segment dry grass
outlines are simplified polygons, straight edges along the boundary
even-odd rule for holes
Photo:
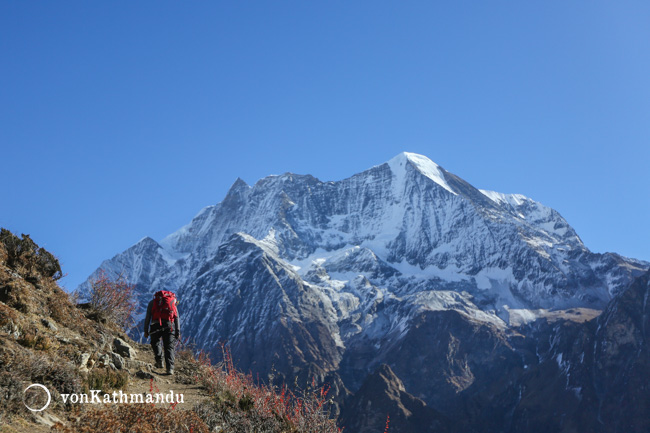
[[[100,390],[104,393],[107,393],[112,390],[118,389],[122,389],[129,383],[129,374],[124,371],[116,371],[110,368],[103,367],[105,368],[95,368],[89,372],[84,384],[84,391],[89,393],[89,390]]]
[[[45,352],[30,350],[18,345],[7,339],[0,339],[0,398],[3,403],[0,407],[0,415],[9,418],[15,415],[27,415],[23,400],[24,390],[30,383],[41,383],[53,390],[53,397],[57,397],[58,393],[71,393],[80,392],[82,388],[82,378],[74,364],[61,359],[49,353]]]
[[[27,348],[43,351],[48,351],[52,349],[55,343],[48,337],[44,335],[39,335],[37,330],[33,328],[23,331],[22,336],[17,340],[19,344]]]
[[[19,320],[17,314],[14,309],[10,308],[4,304],[0,304],[0,330],[10,334],[14,333]]]
[[[74,426],[65,426],[58,424],[51,431],[65,433],[86,433],[107,432],[154,433],[168,432],[189,433],[210,433],[205,423],[192,411],[171,410],[167,408],[157,408],[148,404],[142,405],[118,405],[106,409],[87,412]]]

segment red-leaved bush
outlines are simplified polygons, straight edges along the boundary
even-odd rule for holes
[[[90,306],[100,317],[113,322],[120,326],[124,329],[128,329],[133,324],[133,314],[135,310],[136,304],[133,298],[134,286],[128,283],[121,275],[114,279],[109,278],[103,270],[100,270],[98,277],[90,280],[90,288],[88,296]]]
[[[328,385],[321,386],[299,392],[290,390],[286,385],[277,390],[269,385],[255,383],[253,377],[237,371],[233,364],[231,355],[227,347],[221,346],[224,353],[224,363],[219,366],[211,365],[208,357],[202,354],[197,358],[202,362],[202,374],[197,378],[212,396],[212,400],[197,406],[195,410],[211,429],[221,429],[230,432],[289,432],[312,433],[337,433],[341,431],[328,415]]]

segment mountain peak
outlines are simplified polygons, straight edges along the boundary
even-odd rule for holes
[[[231,187],[231,189],[247,188],[251,188],[250,187],[244,180],[239,177],[238,176],[236,180]]]
[[[456,196],[457,194],[448,183],[445,175],[446,171],[441,167],[426,156],[409,152],[402,152],[387,162],[391,170],[398,179],[402,179],[406,172],[406,167],[410,166],[414,168],[423,175]]]
[[[232,185],[228,191],[226,198],[227,200],[229,197],[236,196],[240,196],[244,193],[251,188],[244,180],[239,177],[238,177],[234,183]]]

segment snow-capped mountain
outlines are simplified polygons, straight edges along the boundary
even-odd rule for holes
[[[101,268],[125,275],[148,293],[163,286],[182,291],[200,276],[196,271],[215,257],[219,249],[238,233],[288,266],[296,277],[319,286],[331,301],[347,314],[354,311],[342,304],[364,304],[364,296],[351,289],[357,277],[363,276],[385,296],[414,299],[428,292],[451,291],[446,296],[471,298],[480,302],[482,311],[499,314],[490,320],[508,319],[507,309],[528,308],[602,307],[615,294],[629,283],[634,272],[645,264],[611,254],[592,254],[558,212],[521,195],[478,190],[420,154],[402,153],[388,162],[339,182],[322,182],[310,176],[287,174],[264,178],[251,187],[239,178],[221,203],[204,208],[189,224],[159,242],[147,237],[123,253],[102,264]],[[422,301],[431,307],[432,300]]]
[[[136,285],[143,306],[159,288],[177,291],[186,334],[201,346],[218,353],[218,342],[227,340],[240,367],[266,374],[272,370],[289,381],[292,376],[313,375],[332,381],[341,398],[360,387],[365,376],[384,362],[403,380],[407,390],[432,405],[444,406],[441,396],[459,393],[481,380],[480,369],[472,370],[471,365],[441,365],[448,379],[434,394],[420,377],[404,377],[412,368],[426,369],[436,345],[423,340],[418,348],[416,336],[454,345],[432,328],[430,334],[421,334],[429,325],[455,322],[474,339],[486,332],[491,337],[483,339],[486,353],[513,352],[507,337],[510,328],[549,314],[549,310],[585,309],[600,310],[649,267],[648,263],[611,254],[592,254],[558,212],[524,196],[480,190],[421,155],[402,153],[391,160],[341,181],[324,182],[308,175],[287,174],[267,177],[250,186],[238,178],[221,203],[203,208],[189,224],[158,242],[148,237],[99,266],[112,275],[121,274]],[[405,363],[396,357],[397,350],[421,360]],[[503,355],[514,365],[521,361],[517,356]],[[429,378],[441,372],[432,367]]]

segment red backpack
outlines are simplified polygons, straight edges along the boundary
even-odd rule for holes
[[[178,312],[176,306],[176,298],[173,292],[161,290],[155,293],[152,308],[152,318],[155,322],[157,320],[162,327],[162,320],[173,322],[176,317],[178,317]]]

